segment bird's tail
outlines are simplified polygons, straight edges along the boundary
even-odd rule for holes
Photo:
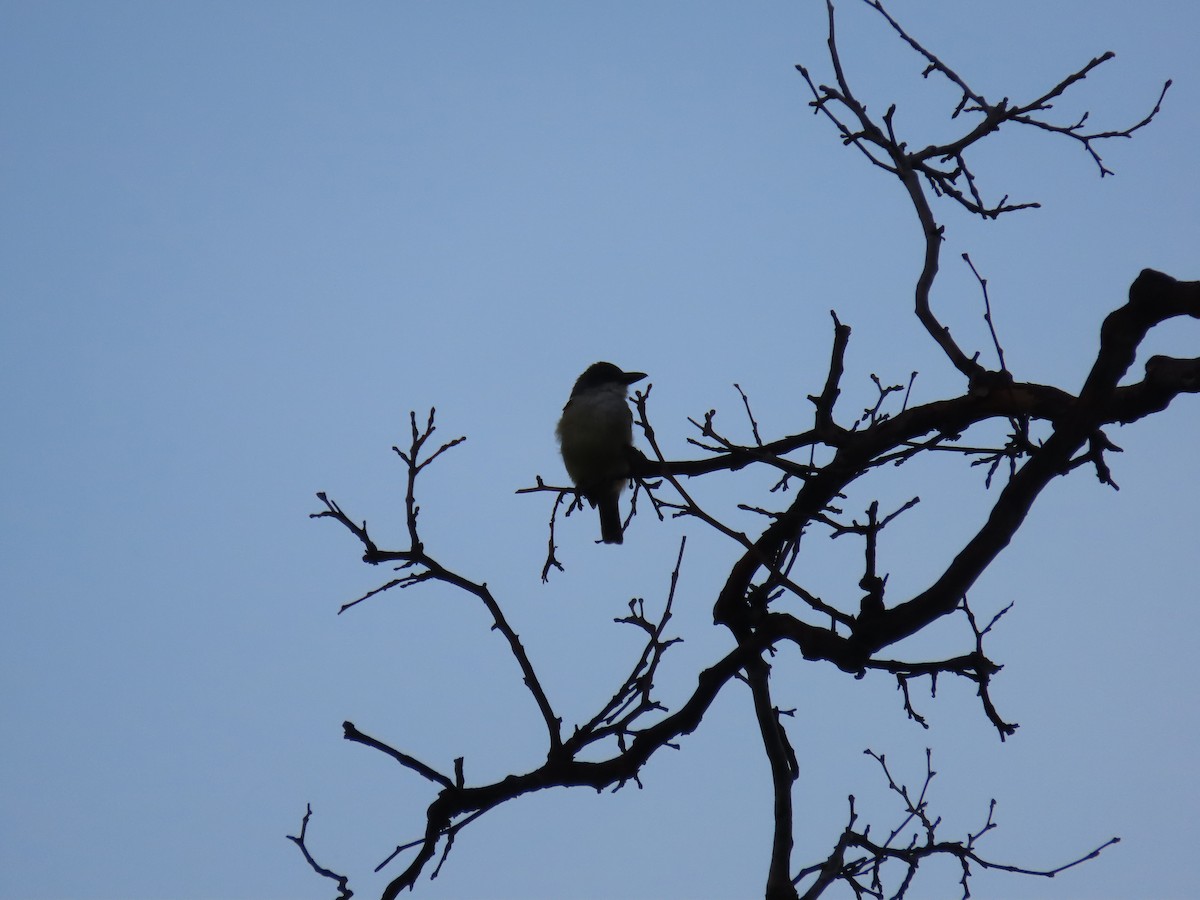
[[[602,541],[607,544],[623,544],[623,531],[618,501],[616,496],[602,498],[597,504],[600,518]]]

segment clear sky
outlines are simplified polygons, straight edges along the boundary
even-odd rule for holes
[[[337,607],[387,579],[337,525],[308,519],[324,489],[390,547],[402,544],[403,469],[390,447],[405,440],[408,410],[438,406],[439,436],[469,435],[421,483],[424,537],[435,556],[493,587],[567,721],[588,719],[639,649],[630,630],[611,623],[634,595],[660,604],[681,533],[689,536],[661,697],[672,704],[731,641],[711,624],[711,600],[736,550],[690,523],[638,518],[622,547],[596,546],[593,517],[571,518],[558,532],[566,573],[540,584],[548,498],[513,494],[538,476],[562,483],[552,428],[576,374],[597,358],[651,373],[654,421],[668,454],[690,457],[688,419],[715,407],[731,432],[746,436],[734,381],[749,393],[765,437],[804,429],[828,362],[831,307],[854,329],[840,410],[846,419],[872,401],[871,372],[894,384],[918,369],[913,401],[937,400],[963,387],[910,314],[921,237],[901,191],[808,111],[798,61],[825,79],[823,3],[297,3],[11,2],[0,3],[0,414],[4,423],[0,659],[0,897],[14,898],[320,898],[332,895],[286,839],[312,802],[311,848],[367,897],[400,870],[370,871],[394,846],[419,836],[430,785],[376,753],[340,739],[343,719],[446,770],[461,755],[473,783],[532,768],[544,757],[539,721],[504,645],[477,604],[438,586],[384,595],[339,617]],[[800,758],[796,866],[825,857],[855,792],[879,829],[899,821],[863,748],[886,753],[898,775],[917,781],[928,745],[939,773],[932,800],[950,839],[980,826],[993,796],[1000,826],[981,846],[996,861],[1049,868],[1120,834],[1121,845],[1054,880],[980,876],[977,897],[1181,898],[1195,891],[1197,570],[1199,401],[1186,397],[1155,419],[1113,432],[1115,493],[1085,471],[1048,489],[1018,539],[970,596],[983,615],[1016,601],[989,648],[1005,668],[993,687],[1002,712],[1022,728],[1002,745],[966,685],[942,681],[937,700],[918,694],[930,731],[906,721],[894,684],[779,656],[775,690]],[[1161,118],[1136,136],[1101,148],[1116,177],[1103,179],[1078,145],[1032,133],[991,140],[978,161],[983,190],[1045,206],[986,224],[941,207],[948,243],[934,303],[968,350],[989,351],[978,292],[958,255],[967,250],[989,280],[996,320],[1016,377],[1077,389],[1095,351],[1099,325],[1143,266],[1199,279],[1200,9],[1193,1],[895,2],[892,10],[984,94],[1029,99],[1106,49],[1118,53],[1055,111],[1115,128],[1137,121],[1174,77]],[[767,773],[745,691],[732,684],[700,731],[646,767],[643,791],[548,793],[491,813],[466,831],[426,897],[748,897],[762,894],[770,827]],[[895,598],[925,586],[987,510],[981,472],[943,459],[885,474],[847,502],[850,513],[922,496],[879,550]],[[953,100],[858,2],[842,0],[845,65],[876,111],[898,102],[897,125],[914,144],[947,136]],[[837,603],[857,596],[858,549],[813,533],[803,577]],[[716,509],[769,501],[766,477],[742,474],[697,485]],[[1148,341],[1147,351],[1197,356],[1200,325],[1175,322]],[[903,652],[935,655],[967,650],[967,628],[957,621]],[[957,876],[947,868],[924,875],[914,897],[951,897]]]

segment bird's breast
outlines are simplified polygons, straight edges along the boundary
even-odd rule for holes
[[[582,489],[625,478],[628,474],[628,449],[632,443],[632,416],[624,397],[610,391],[596,396],[575,396],[567,405],[558,425],[557,432],[565,465],[574,482]]]

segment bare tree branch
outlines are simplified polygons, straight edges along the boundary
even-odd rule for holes
[[[890,792],[901,800],[903,818],[882,842],[871,839],[869,827],[861,831],[855,829],[858,818],[853,795],[849,798],[850,814],[848,823],[827,860],[802,868],[793,880],[796,885],[815,875],[815,879],[802,896],[803,900],[815,900],[836,882],[843,882],[859,897],[890,897],[894,900],[905,900],[920,863],[932,857],[949,857],[959,864],[963,900],[971,896],[969,884],[973,866],[1018,874],[1050,878],[1097,856],[1105,849],[1119,842],[1119,838],[1111,838],[1086,854],[1051,869],[1038,869],[994,862],[979,856],[977,845],[981,838],[997,826],[994,820],[995,800],[991,801],[985,823],[962,841],[948,841],[937,837],[941,819],[932,815],[929,808],[929,791],[936,773],[932,768],[930,751],[926,750],[926,771],[920,790],[914,796],[907,786],[893,777],[884,755],[866,749],[865,753],[878,763],[887,781]],[[902,873],[895,887],[885,887],[885,874],[892,862],[900,866]],[[860,855],[851,855],[854,850],[863,851]]]
[[[348,886],[348,876],[338,874],[320,865],[312,855],[307,845],[307,828],[312,815],[311,804],[307,804],[299,835],[295,836],[290,835],[286,837],[298,846],[306,861],[316,874],[335,881],[338,888],[338,900],[350,900],[354,893]]]
[[[932,309],[944,232],[933,207],[943,197],[987,220],[1038,204],[991,199],[972,168],[976,145],[1019,124],[1081,143],[1104,175],[1110,174],[1095,147],[1100,141],[1133,135],[1156,117],[1170,81],[1146,117],[1124,130],[1087,130],[1088,114],[1065,126],[1045,118],[1057,100],[1113,56],[1102,53],[1028,102],[991,101],[907,31],[878,0],[863,0],[923,62],[923,75],[946,79],[960,95],[949,118],[974,118],[953,139],[912,151],[899,134],[896,105],[875,116],[857,96],[842,62],[833,0],[825,0],[830,85],[797,66],[812,95],[811,108],[832,123],[839,139],[898,180],[913,207],[922,238],[920,273],[912,290],[915,315],[941,353],[964,378],[961,394],[912,406],[915,371],[905,381],[872,372],[873,396],[848,428],[835,421],[851,331],[834,312],[830,366],[819,394],[809,395],[814,419],[775,436],[755,417],[748,393],[735,383],[750,435],[736,440],[714,408],[691,419],[690,459],[672,460],[665,455],[648,412],[652,386],[635,395],[636,420],[650,453],[629,459],[634,489],[625,525],[641,510],[697,524],[717,534],[737,556],[712,600],[714,622],[726,629],[734,646],[696,674],[691,692],[674,711],[658,700],[655,684],[667,650],[683,639],[669,636],[687,538],[681,539],[662,607],[635,597],[615,623],[637,629],[645,640],[626,677],[567,736],[523,645],[488,585],[443,566],[420,539],[417,476],[465,438],[455,438],[432,449],[436,413],[432,408],[422,426],[410,412],[408,447],[392,449],[408,467],[402,549],[387,549],[323,492],[314,518],[332,518],[352,535],[370,565],[393,564],[397,575],[340,608],[339,613],[393,590],[441,581],[479,600],[506,644],[547,729],[546,758],[489,783],[469,784],[462,756],[448,774],[345,723],[345,739],[376,749],[434,786],[420,838],[398,845],[379,867],[413,853],[382,895],[392,899],[428,872],[437,877],[459,832],[491,809],[530,793],[573,786],[612,791],[641,780],[644,764],[698,728],[719,694],[734,680],[747,684],[771,777],[773,825],[765,888],[767,898],[816,898],[837,883],[861,897],[884,897],[905,898],[921,863],[938,856],[958,863],[964,899],[972,872],[981,868],[1050,877],[1095,856],[1118,839],[1057,868],[1038,870],[986,860],[976,846],[995,826],[993,800],[983,825],[957,842],[940,838],[941,820],[930,811],[931,755],[919,791],[895,779],[884,755],[870,751],[902,809],[899,825],[873,839],[850,798],[849,820],[827,858],[791,874],[795,838],[792,787],[801,771],[770,681],[775,655],[792,652],[860,678],[874,671],[894,680],[908,718],[932,732],[930,721],[916,708],[911,686],[927,678],[932,700],[942,674],[974,684],[984,716],[1004,741],[1018,729],[1000,715],[991,695],[992,680],[1003,667],[985,653],[985,640],[1012,604],[981,623],[966,596],[1017,533],[1034,503],[1055,479],[1084,468],[1115,489],[1111,455],[1119,450],[1104,429],[1163,411],[1182,394],[1200,393],[1200,358],[1151,357],[1140,381],[1124,383],[1148,331],[1177,317],[1200,318],[1200,285],[1147,269],[1131,285],[1127,302],[1104,319],[1096,358],[1078,391],[1017,380],[1010,371],[994,320],[987,282],[964,252],[982,294],[984,314],[998,369],[990,370],[960,346]],[[897,598],[879,564],[886,529],[920,501],[914,490],[906,502],[870,500],[863,521],[850,517],[860,483],[929,453],[986,469],[985,489],[1004,465],[1008,480],[989,497],[990,511],[949,559],[931,560],[927,587]],[[863,538],[863,566],[842,589],[814,591],[804,565],[814,526],[831,535]],[[690,479],[764,466],[775,487],[730,506],[699,499]],[[961,645],[923,659],[892,658],[888,649],[951,613],[962,613],[971,632]],[[540,476],[519,494],[554,494],[542,580],[566,569],[556,556],[559,511],[567,521],[580,502],[575,489],[547,484]],[[317,865],[304,842],[310,808],[295,841],[314,872],[337,881],[343,897],[351,896],[345,878]]]

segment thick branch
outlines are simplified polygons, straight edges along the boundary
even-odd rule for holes
[[[1100,351],[1076,403],[1057,421],[1051,438],[1009,479],[987,521],[932,586],[906,603],[884,613],[877,622],[859,632],[859,636],[874,650],[914,633],[930,621],[953,610],[978,577],[1011,540],[1043,488],[1056,477],[1070,470],[1070,461],[1101,424],[1114,420],[1118,382],[1133,362],[1138,346],[1152,326],[1182,314],[1200,319],[1200,282],[1180,282],[1154,270],[1144,270],[1130,288],[1129,302],[1109,315],[1102,326]]]
[[[780,719],[780,714],[772,702],[769,682],[771,667],[759,657],[746,669],[746,678],[751,690],[760,734],[770,768],[773,790],[773,839],[765,893],[766,900],[796,900],[797,894],[791,879],[790,864],[793,846],[793,819],[792,786],[799,774],[794,753]]]
[[[1078,399],[1051,387],[1024,384],[998,385],[995,390],[912,408],[846,438],[830,463],[805,482],[789,509],[775,519],[734,566],[713,610],[716,621],[725,625],[736,621],[756,572],[830,503],[881,454],[930,432],[957,433],[971,424],[994,415],[1044,417],[1055,424],[1051,437],[1019,468],[1002,491],[988,519],[932,586],[916,597],[873,618],[860,617],[856,633],[867,655],[916,631],[929,622],[954,610],[978,577],[1007,545],[1041,492],[1052,479],[1071,470],[1071,460],[1101,425],[1135,414],[1135,400],[1160,405],[1166,384],[1181,384],[1192,390],[1186,364],[1165,367],[1170,374],[1145,388],[1119,389],[1116,384],[1132,363],[1138,345],[1152,326],[1180,314],[1200,318],[1200,282],[1181,282],[1148,269],[1131,285],[1129,302],[1108,317],[1102,329],[1100,351]]]

